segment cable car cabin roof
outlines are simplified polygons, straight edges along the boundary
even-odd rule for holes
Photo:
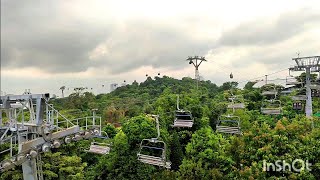
[[[139,153],[138,155],[138,159],[140,162],[148,164],[157,166],[164,167],[168,169],[171,169],[171,162],[168,162],[164,159],[160,157],[152,156],[141,154]]]

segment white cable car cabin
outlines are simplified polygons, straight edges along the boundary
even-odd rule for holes
[[[265,100],[263,104],[262,105],[261,109],[261,113],[271,115],[278,115],[282,114],[282,112],[281,101],[277,100],[273,100],[273,99],[271,100]]]
[[[234,134],[242,135],[241,129],[240,126],[240,117],[231,115],[222,115],[224,116],[220,116],[218,121],[216,125],[216,131],[221,133]]]
[[[143,139],[140,144],[140,148],[138,154],[137,153],[138,159],[138,161],[144,163],[161,167],[164,167],[168,169],[171,169],[171,162],[167,161],[166,154],[167,149],[166,145],[164,141],[158,140],[160,136],[160,134],[159,119],[158,121],[159,116],[157,115],[152,115],[153,119],[155,117],[158,136],[155,138],[147,139]]]
[[[191,128],[193,126],[194,120],[190,111],[186,111],[182,109],[179,108],[179,95],[177,95],[177,109],[175,113],[175,117],[173,125],[170,126],[175,127],[180,127],[185,128],[183,127]]]

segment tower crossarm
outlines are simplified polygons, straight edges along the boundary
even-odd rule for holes
[[[320,56],[310,56],[308,57],[304,57],[292,58],[296,63],[297,64],[294,68],[298,69],[301,68],[319,68],[320,64]]]

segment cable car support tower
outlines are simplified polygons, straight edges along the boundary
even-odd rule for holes
[[[189,60],[189,64],[193,64],[195,68],[195,78],[197,86],[197,90],[198,89],[198,85],[200,80],[199,69],[199,67],[203,61],[208,61],[204,58],[206,57],[201,56],[203,57],[196,56],[192,57],[193,56],[189,56],[187,59],[188,62]]]
[[[313,72],[320,72],[320,56],[310,56],[308,57],[302,57],[292,58],[296,63],[297,65],[294,66],[289,68],[289,71],[305,71],[306,73],[306,86],[305,84],[306,90],[306,106],[305,108],[306,116],[310,118],[311,117],[313,113],[312,106],[311,85],[310,74]]]
[[[25,93],[22,95],[12,95],[0,96],[0,145],[8,144],[10,147],[5,149],[0,152],[0,157],[6,157],[0,159],[0,174],[17,166],[22,166],[23,176],[23,180],[43,180],[41,154],[48,152],[52,149],[57,149],[63,144],[67,144],[73,141],[79,141],[83,139],[90,139],[96,137],[103,137],[101,133],[101,117],[96,116],[94,108],[93,116],[74,119],[68,119],[53,108],[53,104],[49,104],[50,95],[48,93],[42,94],[37,94]],[[90,148],[89,152],[100,154],[107,154],[110,149],[110,147],[92,144]],[[25,113],[29,115],[30,119],[25,118]],[[18,148],[18,152],[13,150]],[[5,113],[5,117],[1,116]]]

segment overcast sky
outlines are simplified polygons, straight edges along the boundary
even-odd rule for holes
[[[111,83],[121,83],[125,80],[130,83],[135,80],[139,82],[146,80],[145,73],[154,76],[159,72],[163,75],[172,76],[180,79],[186,76],[194,77],[194,68],[185,61],[186,57],[196,55],[205,56],[208,61],[200,65],[200,74],[204,79],[209,80],[219,85],[223,82],[228,81],[230,72],[234,74],[234,80],[241,82],[287,68],[293,64],[292,59],[299,51],[301,56],[309,56],[320,55],[320,0],[275,0],[259,1],[255,0],[193,1],[163,0],[159,1],[141,0],[89,0],[1,0],[1,91],[13,94],[21,94],[26,89],[30,89],[34,93],[43,93],[48,92],[60,95],[59,88],[64,85],[71,90],[74,87],[86,87],[93,88],[93,93],[108,92]],[[280,78],[286,77],[288,71],[284,71],[269,77]]]

